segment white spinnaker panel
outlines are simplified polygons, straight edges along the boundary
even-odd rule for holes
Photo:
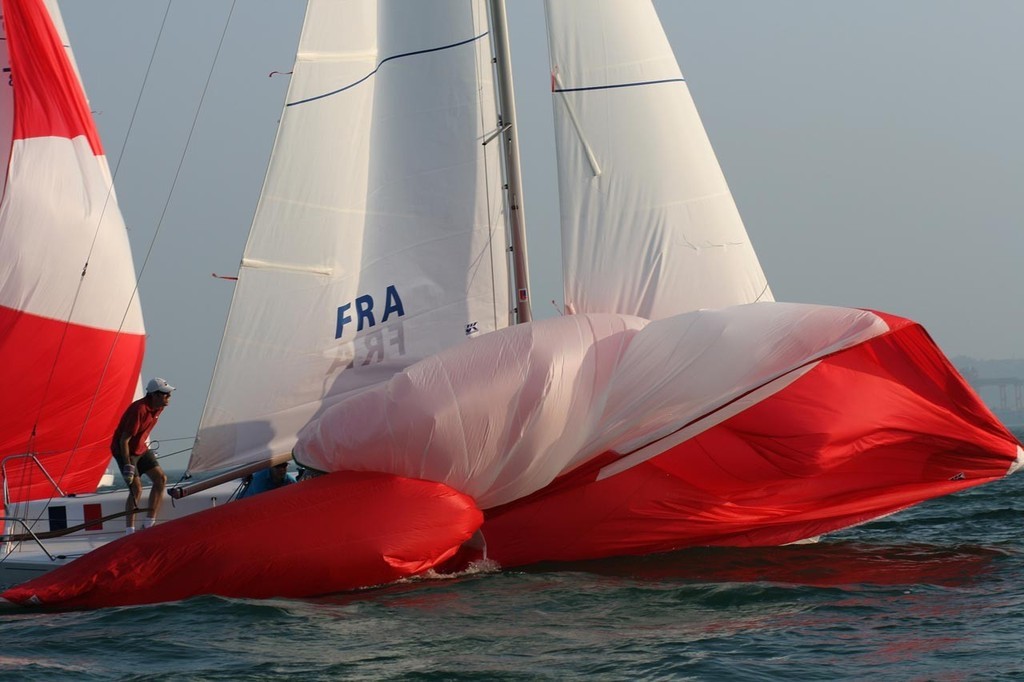
[[[498,148],[481,143],[497,126],[486,11],[483,1],[314,1],[309,4],[285,110],[239,276],[216,369],[190,466],[196,472],[259,461],[290,450],[298,430],[329,403],[386,379],[408,364],[483,332],[507,326],[509,315],[505,227]]]
[[[0,305],[43,317],[106,330],[142,335],[144,329],[126,230],[113,191],[105,157],[94,155],[85,136],[70,140],[55,136],[13,141],[4,200],[0,210],[0,253],[13,255],[0,261]],[[88,262],[88,275],[82,279],[81,273]],[[62,201],[53,201],[53,196],[64,196]]]
[[[471,496],[483,510],[524,498],[575,468],[609,452],[624,456],[605,469],[622,470],[651,457],[784,388],[815,361],[884,333],[888,328],[884,321],[869,311],[800,304],[770,303],[690,312],[653,322],[630,316],[593,314],[573,315],[521,324],[449,350],[411,366],[382,385],[334,405],[303,431],[294,453],[301,463],[323,471],[366,470],[441,482]]]
[[[691,310],[770,300],[771,292],[654,8],[649,2],[630,0],[546,0],[560,190],[565,298],[568,309],[578,312],[614,312],[656,319]]]
[[[93,149],[88,138],[95,127],[91,119],[70,124],[71,128],[48,129],[46,112],[32,110],[42,121],[29,126],[32,132],[27,139],[14,139],[14,91],[7,40],[0,40],[0,64],[5,68],[0,83],[0,154],[4,167],[0,221],[0,279],[0,305],[52,320],[132,334],[145,333],[131,252],[108,164],[96,138],[97,149]],[[34,95],[56,107],[80,87],[33,82]],[[57,4],[51,0],[43,2],[77,79],[77,68]],[[81,274],[88,262],[87,277]],[[65,88],[49,93],[51,87]]]

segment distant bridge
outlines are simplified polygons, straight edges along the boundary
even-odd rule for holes
[[[1014,377],[1000,378],[988,378],[970,377],[969,381],[975,388],[990,387],[998,387],[1000,394],[1000,405],[1002,409],[1013,409],[1019,412],[1024,411],[1024,379]],[[1012,386],[1014,396],[1013,405],[1010,404],[1009,395],[1009,390]]]

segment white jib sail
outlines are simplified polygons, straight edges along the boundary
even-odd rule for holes
[[[314,0],[309,3],[285,109],[243,261],[190,469],[197,472],[260,461],[291,450],[298,430],[331,403],[381,381],[415,361],[481,333],[508,325],[509,315],[505,225],[498,148],[481,144],[497,127],[486,4],[456,0],[426,3],[409,0]]]
[[[656,319],[691,310],[770,300],[773,298],[670,46],[652,4],[630,0],[546,0],[559,176],[566,308],[578,312],[615,312]]]

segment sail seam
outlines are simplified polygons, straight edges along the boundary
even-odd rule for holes
[[[335,95],[355,87],[375,75],[385,63],[403,58],[416,56],[451,49],[476,42],[487,36],[489,32],[484,32],[474,37],[451,44],[393,55],[381,60],[373,70],[365,76],[354,82],[332,91],[293,102],[286,103],[286,107],[295,106],[308,103]]]

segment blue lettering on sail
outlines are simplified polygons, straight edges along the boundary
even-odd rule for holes
[[[336,339],[342,337],[344,325],[352,321],[351,317],[346,313],[352,305],[350,303],[346,303],[345,305],[338,307],[337,312]]]
[[[369,295],[364,295],[357,298],[355,302],[357,311],[358,321],[357,332],[364,330],[364,322],[368,321],[367,326],[371,327],[376,325],[373,314],[373,306],[374,304],[373,297]]]
[[[386,292],[385,309],[383,314],[382,323],[388,320],[390,314],[395,313],[400,317],[404,316],[404,308],[396,287],[393,285],[388,285]]]
[[[353,301],[337,307],[336,339],[342,338],[345,330],[345,326],[353,322],[352,310],[354,302],[356,328],[356,333],[378,325],[374,312],[375,300],[371,294],[363,294]],[[399,317],[404,317],[404,306],[396,286],[392,284],[387,286],[385,293],[384,307],[381,315],[380,324],[386,323],[392,315]]]

